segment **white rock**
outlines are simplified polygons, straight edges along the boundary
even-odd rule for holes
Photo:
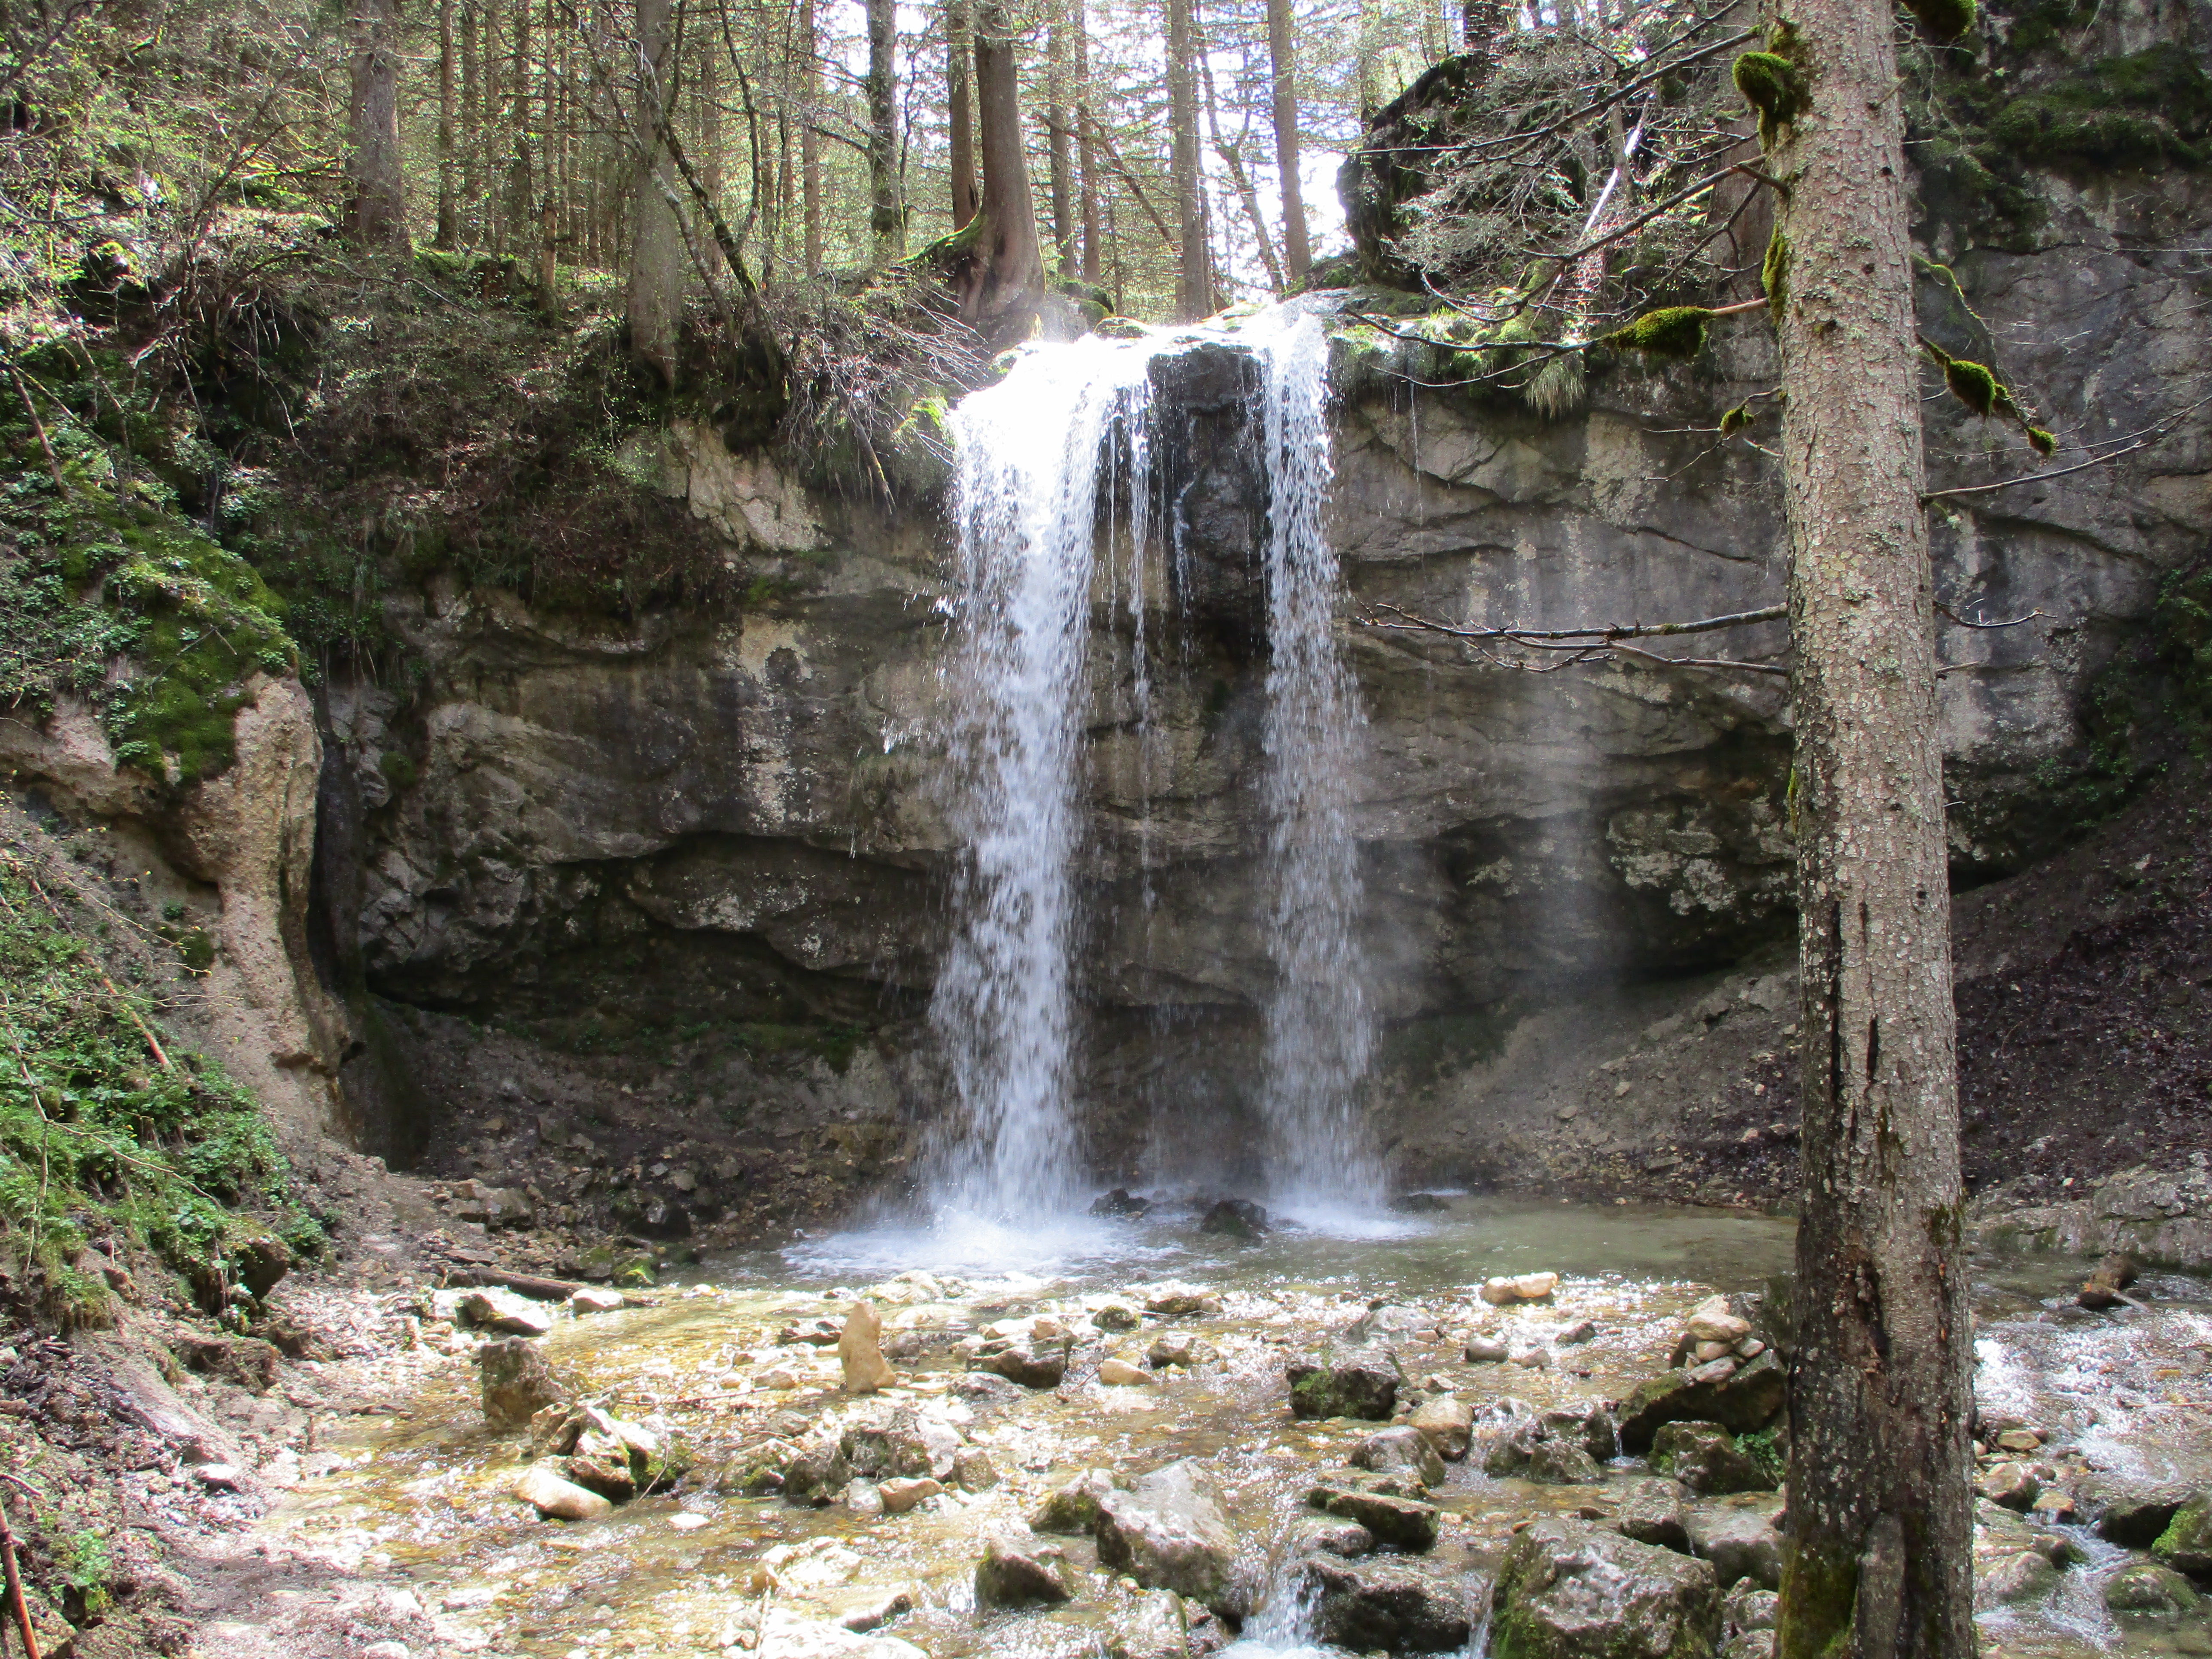
[[[607,1498],[563,1479],[544,1465],[532,1465],[517,1482],[512,1492],[515,1497],[535,1506],[542,1517],[570,1521],[594,1520],[611,1513],[614,1506]]]
[[[554,1320],[547,1306],[504,1289],[489,1287],[465,1291],[459,1302],[460,1321],[480,1328],[527,1337],[543,1336],[550,1332]]]
[[[1154,1383],[1157,1379],[1152,1372],[1117,1358],[1108,1358],[1100,1363],[1098,1376],[1101,1383],[1115,1386],[1139,1386]]]
[[[896,1478],[883,1481],[878,1488],[884,1510],[890,1514],[905,1514],[928,1498],[941,1495],[945,1488],[935,1478]]]
[[[626,1305],[626,1299],[621,1291],[599,1287],[583,1287],[572,1293],[568,1304],[574,1312],[581,1315],[619,1310]]]
[[[669,1523],[672,1528],[679,1531],[691,1531],[708,1525],[712,1517],[687,1510],[671,1516]]]

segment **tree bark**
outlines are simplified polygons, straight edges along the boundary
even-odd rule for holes
[[[895,0],[866,0],[870,64],[865,82],[869,118],[867,145],[872,265],[885,267],[904,256],[905,220],[897,164],[896,72],[896,19]]]
[[[1072,275],[1076,261],[1076,233],[1067,81],[1067,26],[1062,0],[1052,0],[1048,11],[1047,31],[1047,98],[1046,116],[1050,204],[1057,275]]]
[[[1201,52],[1198,57],[1208,129],[1215,151],[1220,157],[1253,228],[1260,258],[1268,276],[1271,291],[1279,297],[1285,289],[1283,269],[1277,255],[1249,174],[1244,166],[1240,146],[1227,140],[1220,122],[1216,85],[1209,56]]]
[[[963,317],[994,332],[1014,331],[1033,313],[1044,283],[1022,125],[1016,43],[1004,0],[977,0],[973,12],[982,185],[977,217],[969,228],[969,244],[961,279]]]
[[[459,241],[455,167],[455,0],[439,0],[439,115],[437,130],[439,188],[434,246],[448,250],[454,248]]]
[[[946,0],[944,15],[946,37],[946,76],[949,106],[949,154],[951,221],[955,231],[965,227],[977,211],[974,130],[974,100],[970,76],[971,33],[967,0]]]
[[[477,0],[460,0],[459,188],[459,225],[465,242],[474,246],[477,240],[476,206],[480,175],[478,163],[481,129]]]
[[[632,210],[634,229],[626,308],[632,352],[672,386],[675,382],[681,318],[684,244],[670,194],[673,179],[659,132],[663,111],[662,71],[669,61],[670,0],[637,0],[633,118],[636,124]]]
[[[1073,29],[1079,198],[1082,236],[1081,275],[1085,283],[1097,284],[1100,278],[1102,247],[1097,167],[1090,101],[1091,90],[1085,0],[1069,0]]]
[[[1285,275],[1293,287],[1303,282],[1311,266],[1310,242],[1303,202],[1297,97],[1296,88],[1297,61],[1291,0],[1267,0],[1267,13],[1272,74],[1272,115],[1284,222],[1283,246]]]
[[[1188,322],[1206,317],[1212,309],[1209,251],[1200,197],[1202,179],[1198,129],[1194,33],[1191,0],[1165,0],[1167,30],[1167,71],[1170,124],[1170,176],[1176,203],[1179,258],[1175,320]]]
[[[1971,1324],[1963,1255],[1944,803],[1902,121],[1891,13],[1856,0],[1784,0],[1782,48],[1796,60],[1807,101],[1773,131],[1766,172],[1791,182],[1778,211],[1784,283],[1778,325],[1785,404],[1781,445],[1790,542],[1791,697],[1796,744],[1789,793],[1799,870],[1804,1195],[1797,1238],[1788,1538],[1778,1634],[1780,1659],[1969,1659],[1975,1650],[1971,1564]]]
[[[408,247],[398,111],[398,0],[354,0],[354,50],[350,64],[349,180],[352,198],[349,228],[353,242],[362,248],[404,252]]]
[[[532,0],[518,0],[514,9],[515,33],[513,68],[512,127],[514,146],[508,165],[503,216],[508,234],[518,250],[527,244],[535,206],[532,144],[532,113],[531,93]]]
[[[801,185],[803,203],[805,266],[808,276],[818,275],[822,270],[821,171],[816,124],[819,101],[818,52],[815,0],[800,0],[799,13],[799,49],[801,58],[802,117],[800,129]]]

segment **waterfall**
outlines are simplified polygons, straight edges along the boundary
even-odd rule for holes
[[[1349,807],[1361,717],[1334,634],[1340,572],[1322,526],[1329,477],[1326,332],[1316,319],[1282,309],[1227,331],[1032,348],[999,384],[969,395],[954,410],[957,555],[953,653],[945,674],[954,711],[949,812],[967,855],[954,876],[954,934],[930,1005],[933,1024],[949,1060],[964,1139],[939,1150],[935,1196],[951,1210],[996,1215],[1047,1216],[1067,1206],[1081,1176],[1078,1133],[1069,1109],[1073,955],[1080,942],[1072,870],[1079,848],[1091,605],[1127,606],[1133,645],[1132,681],[1138,721],[1148,720],[1155,690],[1146,659],[1146,574],[1151,544],[1152,359],[1209,337],[1249,351],[1263,368],[1261,416],[1269,500],[1265,565],[1270,652],[1261,797],[1267,821],[1267,908],[1260,919],[1275,979],[1265,1012],[1263,1107],[1274,1193],[1303,1203],[1371,1204],[1382,1193],[1376,1162],[1359,1133],[1354,1101],[1372,1046],[1356,930],[1361,890]]]
[[[1373,1029],[1364,996],[1366,969],[1356,931],[1363,890],[1351,815],[1352,781],[1363,720],[1334,629],[1340,571],[1325,532],[1324,512],[1333,469],[1326,418],[1328,340],[1315,318],[1279,313],[1258,343],[1265,365],[1264,457],[1270,489],[1266,568],[1270,653],[1267,687],[1265,796],[1270,828],[1268,945],[1277,979],[1266,1011],[1265,1072],[1274,1195],[1295,1203],[1372,1206],[1382,1197],[1382,1174],[1358,1117],[1357,1093],[1370,1060]]]

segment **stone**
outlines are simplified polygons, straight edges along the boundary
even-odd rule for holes
[[[1234,1538],[1224,1515],[1194,1463],[1183,1459],[1146,1475],[1129,1491],[1109,1489],[1100,1497],[1096,1535],[1100,1565],[1133,1577],[1143,1588],[1168,1589],[1230,1617],[1243,1613],[1233,1591]]]
[[[1503,1364],[1509,1358],[1511,1352],[1508,1345],[1502,1340],[1485,1336],[1474,1335],[1468,1338],[1464,1346],[1463,1357],[1469,1364]]]
[[[1559,1282],[1559,1274],[1547,1272],[1515,1276],[1493,1277],[1485,1281],[1479,1292],[1484,1301],[1496,1306],[1507,1306],[1522,1303],[1544,1302],[1551,1299]]]
[[[1718,1659],[1773,1659],[1777,1650],[1776,1634],[1771,1629],[1740,1632],[1729,1638],[1719,1650]]]
[[[1720,1594],[1713,1565],[1576,1520],[1544,1517],[1521,1530],[1507,1550],[1492,1590],[1490,1652],[1494,1659],[1705,1659],[1714,1650],[1719,1632]]]
[[[1441,1486],[1447,1476],[1443,1461],[1431,1439],[1413,1425],[1383,1429],[1368,1436],[1355,1446],[1347,1459],[1352,1467],[1370,1471],[1404,1469],[1426,1487]]]
[[[1091,1534],[1097,1527],[1101,1502],[1115,1487],[1106,1470],[1091,1468],[1049,1493],[1028,1518],[1033,1532],[1073,1535]]]
[[[1268,1231],[1267,1211],[1246,1199],[1224,1198],[1212,1205],[1200,1222],[1200,1233],[1247,1240],[1258,1239]]]
[[[865,1479],[854,1479],[846,1486],[842,1500],[844,1507],[855,1516],[865,1519],[879,1517],[886,1512],[886,1505],[882,1493],[877,1484]]]
[[[1779,1413],[1786,1399],[1787,1370],[1771,1350],[1735,1368],[1730,1361],[1714,1362],[1732,1368],[1716,1376],[1713,1367],[1668,1370],[1638,1385],[1621,1404],[1617,1415],[1622,1451],[1636,1455],[1647,1452],[1660,1425],[1671,1421],[1711,1421],[1737,1435],[1765,1429]]]
[[[1463,1460],[1469,1451],[1475,1413],[1472,1406],[1449,1394],[1425,1401],[1411,1414],[1407,1425],[1427,1438],[1439,1456],[1450,1462]]]
[[[2076,1501],[2069,1492],[2061,1487],[2046,1487],[2039,1492],[2029,1510],[2030,1516],[2047,1524],[2067,1525],[2075,1523],[2080,1518]]]
[[[1521,1472],[1522,1477],[1534,1483],[1553,1485],[1575,1485],[1595,1484],[1603,1480],[1603,1469],[1582,1447],[1556,1437],[1541,1440],[1530,1449],[1528,1458]]]
[[[2097,1534],[2108,1541],[2136,1549],[2148,1549],[2172,1522],[2177,1511],[2194,1496],[2193,1488],[2179,1483],[2141,1483],[2100,1473],[2081,1484],[2077,1498],[2094,1514]]]
[[[1696,1494],[1709,1496],[1773,1490],[1778,1483],[1752,1456],[1739,1447],[1735,1437],[1717,1424],[1680,1421],[1662,1425],[1655,1435],[1649,1456],[1650,1466],[1657,1474],[1671,1476]]]
[[[1108,1302],[1092,1311],[1091,1323],[1100,1331],[1115,1334],[1137,1329],[1141,1322],[1141,1314],[1133,1305],[1127,1302],[1116,1300]]]
[[[572,1311],[579,1316],[617,1311],[628,1305],[628,1298],[619,1291],[585,1285],[571,1294],[568,1303]]]
[[[214,1492],[234,1492],[243,1489],[245,1477],[234,1465],[221,1462],[209,1462],[192,1465],[191,1474],[204,1490]]]
[[[798,1449],[783,1440],[766,1440],[743,1446],[727,1459],[709,1482],[712,1491],[726,1495],[761,1496],[780,1492],[784,1489],[786,1471]]]
[[[1683,1327],[1683,1336],[1692,1343],[1718,1342],[1727,1348],[1753,1334],[1751,1322],[1730,1312],[1726,1297],[1713,1297],[1693,1310]]]
[[[941,1482],[930,1477],[896,1477],[882,1481],[878,1489],[884,1511],[896,1515],[907,1513],[927,1499],[941,1495],[946,1490]]]
[[[836,1623],[845,1630],[863,1633],[876,1630],[894,1619],[914,1610],[916,1596],[909,1589],[899,1588],[887,1591],[870,1590],[857,1602],[846,1607],[837,1614]]]
[[[2047,1597],[2057,1584],[2059,1573],[2044,1556],[2033,1551],[2018,1551],[1977,1563],[1975,1596],[1977,1607],[1991,1607],[2039,1601]]]
[[[794,1453],[784,1468],[782,1492],[787,1500],[823,1507],[836,1501],[851,1480],[851,1471],[837,1441],[823,1441],[805,1447]]]
[[[1374,1534],[1355,1522],[1318,1516],[1306,1516],[1294,1524],[1291,1534],[1291,1551],[1297,1555],[1320,1552],[1346,1559],[1355,1559],[1371,1553],[1378,1545]]]
[[[844,1390],[850,1393],[872,1393],[891,1385],[896,1377],[883,1355],[881,1346],[881,1320],[872,1301],[856,1301],[846,1317],[837,1344]]]
[[[1219,1359],[1218,1352],[1210,1344],[1189,1332],[1163,1333],[1151,1346],[1146,1355],[1146,1364],[1155,1370],[1171,1366],[1187,1368],[1215,1363]]]
[[[1097,1377],[1102,1383],[1111,1386],[1139,1386],[1155,1383],[1158,1380],[1152,1373],[1117,1358],[1109,1357],[1100,1363]]]
[[[534,1464],[524,1472],[513,1488],[514,1496],[533,1505],[541,1517],[580,1522],[600,1518],[611,1513],[615,1506],[607,1498],[562,1478],[546,1464]]]
[[[1538,1413],[1538,1422],[1547,1435],[1577,1444],[1594,1459],[1602,1463],[1618,1454],[1618,1433],[1610,1412],[1601,1404],[1553,1407]]]
[[[1779,1594],[1756,1586],[1751,1579],[1740,1580],[1723,1597],[1722,1610],[1723,1629],[1732,1632],[1771,1631],[1775,1627],[1778,1612]]]
[[[994,1464],[986,1451],[977,1447],[964,1447],[955,1455],[952,1473],[953,1483],[962,1490],[971,1493],[982,1492],[996,1486],[999,1478]]]
[[[1595,1339],[1599,1330],[1593,1321],[1584,1320],[1571,1325],[1559,1331],[1552,1340],[1556,1346],[1571,1346],[1585,1345]]]
[[[1192,1653],[1189,1616],[1182,1598],[1170,1590],[1152,1590],[1140,1596],[1133,1610],[1109,1627],[1105,1638],[1106,1659],[1188,1659]]]
[[[2021,1456],[2033,1456],[2044,1444],[2044,1437],[2034,1430],[2027,1427],[2005,1430],[1996,1436],[1992,1449]]]
[[[1127,1189],[1116,1188],[1093,1200],[1087,1212],[1095,1218],[1135,1218],[1142,1217],[1152,1207],[1151,1200],[1131,1194]]]
[[[509,1431],[528,1426],[536,1413],[566,1401],[567,1391],[551,1372],[541,1351],[526,1338],[510,1337],[486,1343],[477,1350],[474,1358],[479,1370],[482,1408],[487,1425],[495,1431]]]
[[[1146,1313],[1166,1317],[1200,1316],[1218,1316],[1223,1310],[1219,1296],[1199,1288],[1178,1284],[1170,1284],[1154,1287],[1146,1294],[1145,1307]]]
[[[989,1355],[979,1356],[972,1362],[975,1369],[998,1376],[1029,1389],[1042,1390],[1056,1389],[1066,1376],[1066,1353],[1064,1348],[1015,1346]]]
[[[1692,1553],[1687,1528],[1686,1492],[1678,1482],[1665,1479],[1648,1478],[1633,1480],[1622,1492],[1613,1522],[1616,1530],[1638,1541],[1684,1553]]]
[[[523,1337],[545,1336],[553,1326],[553,1313],[544,1304],[507,1290],[494,1287],[467,1290],[458,1300],[459,1322],[475,1328]]]
[[[2005,1508],[2025,1511],[2033,1505],[2041,1489],[2039,1480],[2025,1464],[2010,1461],[2001,1462],[1980,1473],[1973,1484],[1976,1493]]]
[[[1401,1560],[1380,1559],[1352,1562],[1322,1554],[1302,1558],[1291,1570],[1291,1582],[1298,1596],[1311,1608],[1312,1631],[1322,1641],[1354,1653],[1451,1653],[1466,1648],[1473,1632],[1463,1589],[1449,1575]]]
[[[2197,1494],[2177,1510],[2170,1523],[2154,1542],[2152,1551],[2160,1562],[2196,1578],[2212,1578],[2212,1494]]]
[[[830,1621],[810,1619],[787,1608],[771,1607],[762,1618],[753,1659],[928,1659],[923,1650],[902,1640],[878,1633],[854,1632]]]
[[[1395,1369],[1384,1358],[1346,1356],[1328,1360],[1305,1360],[1293,1364],[1285,1371],[1292,1416],[1301,1419],[1349,1418],[1368,1420],[1389,1420],[1395,1408],[1398,1382]]]
[[[1438,1531],[1439,1512],[1434,1504],[1371,1490],[1322,1486],[1310,1490],[1305,1499],[1310,1506],[1328,1515],[1358,1523],[1385,1546],[1413,1552],[1425,1552],[1434,1547]]]
[[[1783,1505],[1778,1497],[1759,1495],[1721,1499],[1692,1506],[1686,1516],[1686,1528],[1692,1554],[1712,1564],[1719,1587],[1725,1589],[1745,1577],[1768,1589],[1779,1589],[1783,1554],[1783,1540],[1778,1526]]]
[[[1531,1370],[1547,1370],[1553,1368],[1553,1358],[1548,1349],[1540,1346],[1526,1349],[1514,1354],[1510,1363]]]
[[[2178,1614],[2195,1612],[2199,1603],[2199,1594],[2186,1577],[2169,1568],[2153,1563],[2137,1563],[2125,1567],[2106,1581],[2103,1589],[2105,1606],[2117,1614]]]

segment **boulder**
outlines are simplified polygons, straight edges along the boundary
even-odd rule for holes
[[[999,1376],[1027,1389],[1041,1390],[1057,1388],[1065,1376],[1066,1363],[1066,1347],[1058,1346],[1012,1346],[994,1353],[977,1357],[973,1362],[975,1369]]]
[[[1096,1531],[1102,1500],[1115,1489],[1106,1470],[1091,1469],[1049,1493],[1029,1517],[1029,1526],[1036,1533],[1073,1535],[1086,1534]]]
[[[850,1468],[837,1441],[822,1441],[797,1450],[784,1467],[782,1492],[788,1501],[823,1507],[835,1502],[852,1480]]]
[[[1673,1369],[1639,1384],[1620,1406],[1617,1425],[1622,1450],[1633,1455],[1647,1452],[1660,1425],[1674,1421],[1713,1422],[1737,1435],[1765,1429],[1779,1413],[1786,1398],[1787,1370],[1771,1349],[1742,1364],[1726,1359],[1688,1370]]]
[[[532,1504],[543,1518],[577,1522],[598,1519],[611,1512],[614,1505],[607,1498],[562,1478],[546,1464],[533,1464],[524,1472],[513,1488],[514,1496]]]
[[[1779,1589],[1784,1543],[1778,1525],[1783,1507],[1779,1497],[1763,1495],[1722,1499],[1691,1508],[1685,1523],[1692,1554],[1712,1564],[1719,1586],[1723,1589],[1746,1577],[1767,1589]]]
[[[1345,1559],[1355,1559],[1372,1553],[1377,1546],[1374,1535],[1357,1522],[1314,1515],[1303,1519],[1293,1526],[1291,1541],[1291,1552],[1299,1555],[1323,1553]]]
[[[2153,1563],[2141,1563],[2129,1565],[2106,1581],[2102,1593],[2107,1610],[2121,1614],[2178,1614],[2195,1612],[2201,1597],[2187,1578],[2169,1568]]]
[[[1181,1597],[1169,1590],[1153,1590],[1141,1596],[1133,1610],[1109,1627],[1105,1640],[1106,1659],[1189,1659],[1192,1650],[1188,1614]]]
[[[2004,1508],[2024,1511],[2033,1504],[2041,1490],[2039,1480],[2025,1464],[2010,1461],[2000,1462],[1980,1473],[1974,1483],[1975,1493]]]
[[[1990,1558],[1978,1559],[1976,1565],[1975,1600],[1977,1607],[1986,1608],[2040,1602],[2057,1586],[2059,1574],[2048,1559],[2035,1551],[2017,1551]]]
[[[1137,1218],[1146,1214],[1152,1206],[1151,1200],[1131,1194],[1127,1189],[1116,1188],[1094,1200],[1087,1212],[1093,1217],[1122,1218]]]
[[[1171,1366],[1186,1368],[1215,1363],[1219,1358],[1218,1351],[1209,1343],[1188,1332],[1162,1333],[1147,1351],[1146,1364],[1155,1370]]]
[[[517,1336],[530,1337],[546,1335],[554,1323],[552,1311],[542,1304],[507,1290],[487,1287],[466,1290],[458,1299],[457,1310],[459,1322],[475,1328]]]
[[[1066,1603],[1075,1594],[1069,1581],[1063,1553],[1056,1547],[1030,1549],[994,1539],[987,1546],[986,1553],[975,1570],[974,1584],[976,1604],[981,1607],[1013,1607]]]
[[[1593,1485],[1603,1480],[1602,1468],[1580,1446],[1562,1439],[1550,1438],[1539,1441],[1530,1450],[1527,1462],[1521,1473],[1522,1478],[1540,1485]]]
[[[2197,1578],[2212,1577],[2212,1494],[2199,1493],[2179,1508],[2166,1528],[2153,1543],[2153,1553],[2162,1564]]]
[[[1740,1580],[1723,1597],[1722,1610],[1723,1629],[1731,1635],[1754,1631],[1771,1631],[1775,1627],[1778,1612],[1778,1593],[1757,1587],[1751,1580]]]
[[[2177,1512],[2196,1494],[2188,1485],[2171,1483],[2142,1484],[2101,1473],[2091,1477],[2079,1489],[2079,1499],[2095,1516],[2095,1528],[2100,1537],[2130,1548],[2148,1549],[2172,1522]]]
[[[1549,1436],[1580,1445],[1594,1459],[1603,1463],[1619,1452],[1619,1436],[1611,1413],[1603,1404],[1549,1408],[1539,1413],[1538,1421]]]
[[[1109,1301],[1092,1311],[1090,1322],[1098,1330],[1111,1334],[1123,1333],[1138,1328],[1141,1322],[1142,1315],[1131,1303],[1117,1299]]]
[[[928,1498],[941,1495],[945,1490],[943,1484],[935,1479],[926,1477],[895,1477],[883,1481],[878,1488],[884,1511],[895,1515],[907,1513]]]
[[[1223,1306],[1218,1296],[1199,1288],[1181,1284],[1169,1284],[1153,1287],[1146,1295],[1145,1306],[1146,1313],[1166,1317],[1196,1316],[1219,1316]]]
[[[1463,1460],[1468,1453],[1475,1413],[1473,1407],[1449,1394],[1425,1401],[1409,1417],[1408,1425],[1425,1437],[1443,1460],[1455,1462]]]
[[[1368,1489],[1323,1486],[1314,1488],[1306,1494],[1308,1505],[1323,1513],[1362,1525],[1381,1543],[1399,1549],[1419,1553],[1433,1547],[1438,1533],[1439,1512],[1436,1506],[1419,1500]]]
[[[1713,1566],[1577,1520],[1546,1518],[1524,1528],[1509,1547],[1492,1589],[1490,1653],[1493,1659],[1708,1659],[1719,1634],[1720,1593]]]
[[[553,1376],[541,1351],[526,1338],[511,1337],[486,1343],[476,1351],[475,1360],[480,1372],[482,1408],[488,1426],[499,1432],[517,1430],[528,1425],[537,1413],[565,1401],[568,1392]]]
[[[896,1380],[881,1350],[881,1320],[872,1301],[856,1301],[847,1316],[837,1345],[844,1390],[857,1394],[873,1393],[890,1385]]]
[[[953,1483],[963,1491],[972,1493],[991,1489],[997,1485],[999,1477],[991,1458],[981,1448],[963,1447],[955,1455],[952,1472]]]
[[[1473,1631],[1465,1590],[1453,1576],[1418,1564],[1392,1559],[1347,1561],[1323,1554],[1304,1557],[1291,1571],[1294,1590],[1311,1609],[1312,1631],[1322,1641],[1355,1653],[1449,1653],[1466,1648]]]
[[[1490,1277],[1479,1289],[1483,1301],[1496,1306],[1505,1306],[1551,1300],[1559,1282],[1559,1274],[1547,1272],[1514,1276]]]
[[[1385,1358],[1350,1354],[1325,1360],[1310,1359],[1294,1364],[1285,1371],[1292,1416],[1301,1419],[1347,1418],[1368,1420],[1389,1420],[1395,1408],[1398,1382],[1396,1370]]]
[[[1739,1447],[1734,1436],[1717,1424],[1679,1421],[1661,1425],[1653,1439],[1649,1461],[1655,1473],[1670,1476],[1695,1493],[1711,1496],[1738,1492],[1774,1490],[1778,1483],[1752,1455]]]
[[[1444,1462],[1429,1437],[1411,1425],[1391,1427],[1369,1435],[1355,1446],[1347,1459],[1353,1468],[1377,1472],[1403,1468],[1426,1487],[1442,1486],[1447,1475]]]
[[[1510,1358],[1511,1351],[1508,1344],[1498,1339],[1478,1334],[1469,1336],[1464,1346],[1463,1357],[1469,1364],[1503,1364]]]
[[[1102,1383],[1110,1386],[1140,1386],[1154,1383],[1158,1380],[1154,1374],[1120,1358],[1109,1357],[1100,1363],[1097,1377]]]
[[[1615,1528],[1634,1540],[1687,1554],[1692,1553],[1687,1530],[1686,1491],[1676,1482],[1666,1479],[1649,1478],[1632,1481],[1622,1492],[1614,1518]]]
[[[1199,1230],[1203,1233],[1248,1240],[1261,1237],[1268,1230],[1267,1211],[1246,1199],[1224,1198],[1213,1204],[1201,1219]]]
[[[1234,1539],[1220,1507],[1207,1490],[1195,1465],[1183,1459],[1145,1476],[1130,1490],[1109,1489],[1099,1499],[1096,1535],[1101,1565],[1131,1576],[1144,1588],[1168,1589],[1232,1617],[1243,1612],[1233,1592]]]

